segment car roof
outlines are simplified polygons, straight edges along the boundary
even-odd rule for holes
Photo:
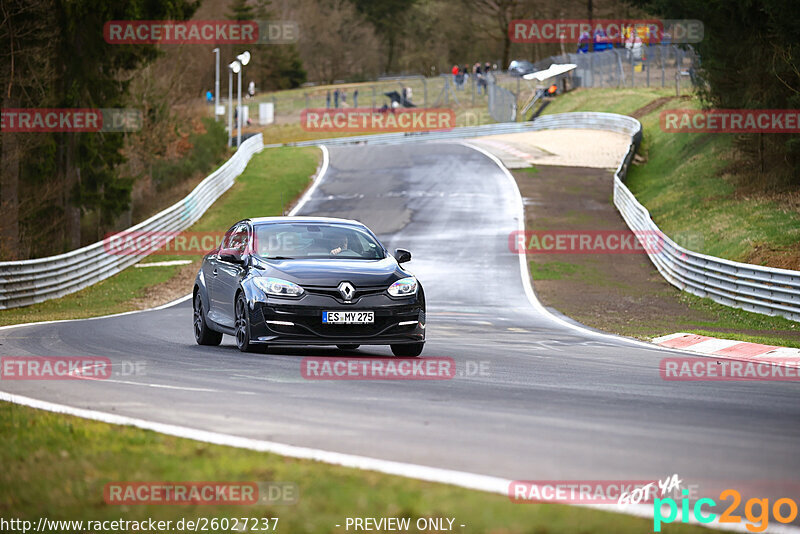
[[[296,223],[319,223],[342,224],[364,227],[364,224],[354,220],[340,218],[322,217],[300,216],[275,216],[273,217],[259,217],[247,219],[249,221],[254,225],[266,223],[279,223],[283,222]]]

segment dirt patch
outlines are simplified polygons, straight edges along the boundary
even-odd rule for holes
[[[634,118],[639,119],[651,113],[666,103],[674,100],[685,101],[691,100],[691,96],[680,96],[682,97],[673,96],[671,97],[661,97],[652,101],[646,105],[634,111],[629,115]]]
[[[776,331],[772,329],[757,330],[737,328],[729,322],[725,325],[712,310],[690,305],[686,296],[664,280],[644,253],[555,253],[540,252],[527,254],[535,292],[543,303],[588,326],[619,334],[647,338],[681,331],[702,329],[706,331],[723,333],[734,332],[756,336],[775,336],[800,341],[800,332],[790,330]],[[570,231],[580,235],[597,231],[611,231],[620,236],[632,234],[612,203],[612,172],[603,169],[559,166],[537,166],[538,172],[513,171],[526,205],[526,229],[538,231]]]
[[[791,270],[800,270],[800,241],[787,248],[774,248],[767,245],[755,245],[752,251],[746,259],[746,263],[768,266]]]
[[[126,308],[133,310],[140,310],[158,306],[177,299],[191,293],[195,278],[198,272],[201,260],[195,260],[193,263],[182,266],[174,276],[164,282],[146,288],[143,296],[132,299],[127,303]]]
[[[624,134],[608,131],[572,129],[554,129],[474,138],[469,141],[483,147],[497,156],[509,168],[523,168],[532,165],[563,165],[609,169],[617,167],[620,161],[627,152],[630,144],[630,137]]]

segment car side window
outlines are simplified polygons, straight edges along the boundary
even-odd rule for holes
[[[241,224],[237,225],[232,229],[226,248],[233,252],[240,254],[244,254],[247,249],[247,247],[249,240],[249,235],[248,226],[245,222]]]
[[[220,244],[219,251],[221,253],[227,249],[228,249],[231,238],[235,230],[238,225],[233,225],[230,229],[226,231]]]
[[[220,254],[233,254],[235,253],[242,254],[247,250],[247,246],[249,242],[249,231],[247,223],[242,223],[232,226],[226,233],[222,241],[220,249]]]

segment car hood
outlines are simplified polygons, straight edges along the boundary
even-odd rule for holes
[[[294,282],[302,286],[335,287],[343,281],[348,281],[357,287],[363,287],[389,285],[399,279],[409,275],[401,269],[392,257],[388,256],[381,260],[316,259],[272,260],[268,261],[261,259],[256,260],[261,276],[277,277]]]

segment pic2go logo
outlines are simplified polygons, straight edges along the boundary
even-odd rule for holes
[[[750,523],[746,525],[746,529],[751,532],[763,532],[768,528],[770,516],[769,498],[751,498],[745,504],[745,517]],[[661,525],[674,522],[677,517],[678,506],[675,500],[670,498],[661,499],[654,499],[654,510],[653,519],[655,532],[661,532]],[[787,524],[795,520],[798,513],[798,504],[788,498],[782,498],[774,501],[771,511],[776,521]],[[742,500],[740,493],[736,490],[726,489],[719,494],[720,502],[732,498],[730,506],[719,516],[719,523],[741,523],[741,516],[733,515],[733,511],[738,508]],[[691,509],[691,513],[698,522],[705,524],[713,522],[718,516],[710,510],[718,504],[713,499],[707,498],[701,498],[695,502]],[[686,497],[689,493],[688,490],[682,490],[684,497],[681,501],[681,522],[688,523],[690,514],[690,503]],[[669,515],[664,518],[662,510],[669,507]],[[783,515],[784,508],[788,508],[788,515]],[[703,507],[707,507],[708,511],[704,512]],[[758,507],[758,515],[754,512]]]

